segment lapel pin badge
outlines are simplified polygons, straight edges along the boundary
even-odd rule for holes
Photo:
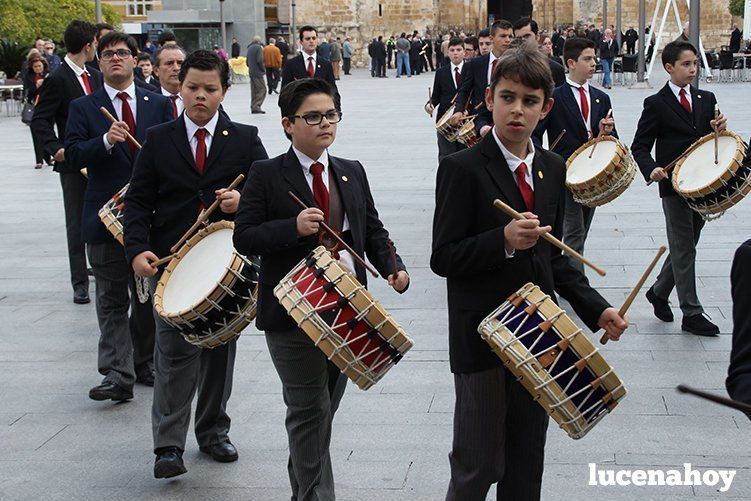
[[[697,94],[697,98],[701,99],[701,94]]]
[[[596,98],[595,102],[599,104],[600,103],[600,99],[598,98]]]
[[[148,101],[149,99],[149,97],[148,96],[144,96],[144,101]]]
[[[349,181],[348,180],[348,177],[346,176],[342,176],[342,180],[345,182]]]
[[[542,171],[538,171],[538,176],[541,180],[542,178],[543,180],[544,176]]]
[[[224,136],[228,136],[228,132],[227,130],[223,130],[222,133]]]

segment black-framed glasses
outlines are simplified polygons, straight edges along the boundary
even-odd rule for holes
[[[324,117],[326,118],[329,123],[337,123],[341,121],[342,117],[342,113],[337,110],[332,110],[325,113],[312,112],[304,115],[297,115],[289,116],[288,119],[293,120],[297,118],[301,118],[305,120],[306,124],[312,126],[320,125]]]
[[[107,50],[103,51],[100,56],[100,59],[107,61],[112,59],[116,54],[119,59],[124,59],[130,57],[133,53],[128,49],[119,49],[115,51],[111,50]]]

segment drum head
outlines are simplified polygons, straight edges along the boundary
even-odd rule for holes
[[[455,109],[455,105],[452,105],[443,115],[439,120],[436,125],[437,128],[441,128],[448,123],[448,122],[453,115]]]
[[[708,186],[720,178],[731,166],[737,152],[738,144],[734,136],[722,135],[718,139],[718,163],[714,164],[714,139],[710,136],[708,140],[697,146],[684,160],[676,173],[676,181],[679,191],[694,191]]]
[[[225,275],[233,257],[234,249],[232,240],[233,230],[229,228],[223,228],[208,234],[184,255],[173,270],[164,288],[162,303],[165,314],[176,313],[196,306],[208,296]]]
[[[594,141],[580,152],[577,156],[572,159],[566,173],[566,182],[570,184],[578,184],[592,179],[608,167],[614,161],[618,147],[618,142],[611,140],[601,140],[597,144],[592,158],[588,158],[595,143]]]

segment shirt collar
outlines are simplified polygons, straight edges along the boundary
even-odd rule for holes
[[[312,159],[296,148],[293,145],[292,148],[297,157],[299,162],[303,169],[306,175],[309,171],[309,170],[313,163],[317,162],[321,163],[324,167],[323,173],[326,173],[328,168],[329,163],[329,159],[327,150],[326,149],[318,160]]]
[[[198,129],[202,128],[206,129],[207,133],[213,138],[214,134],[218,121],[219,116],[219,112],[217,111],[210,121],[206,125],[202,127],[197,125],[189,118],[187,113],[183,113],[184,119],[185,124],[188,137],[188,141],[191,141],[195,134]]]
[[[64,58],[65,61],[70,67],[73,70],[77,77],[80,77],[82,73],[86,72],[85,68],[83,68],[79,67],[67,54]]]
[[[452,76],[455,71],[455,69],[459,68],[458,69],[461,74],[462,71],[464,62],[463,60],[457,65],[453,65],[455,64],[451,63],[451,68]]]
[[[131,100],[136,100],[135,87],[133,82],[129,87],[124,90],[117,90],[110,86],[106,83],[104,83],[104,87],[111,101],[113,101],[117,98],[117,94],[121,92],[125,92]]]
[[[680,87],[675,84],[671,81],[669,79],[668,84],[670,88],[677,98],[678,96],[679,98],[680,93],[679,95],[681,89],[685,89],[686,93],[690,98],[690,83],[683,87]]]
[[[513,154],[505,147],[496,133],[494,126],[491,130],[493,137],[500,149],[511,171],[515,172],[518,167],[521,163],[525,163],[528,170],[532,168],[535,152],[535,147],[530,137],[528,148],[528,152],[525,158],[522,159],[517,157]]]
[[[164,87],[160,86],[161,93],[162,95],[167,97],[171,97],[173,94],[166,90]],[[180,94],[178,91],[178,93],[174,95],[177,95],[179,99],[182,99]]]
[[[589,84],[586,80],[584,84],[580,84],[572,80],[567,76],[566,78],[566,82],[571,86],[575,88],[577,88],[582,87],[588,94],[589,90]]]
[[[316,65],[317,61],[317,51],[314,51],[312,55],[308,54],[304,51],[300,51],[303,56],[304,62],[306,66],[310,57],[314,58],[313,59],[314,65]]]

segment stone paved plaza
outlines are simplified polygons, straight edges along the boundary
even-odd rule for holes
[[[154,480],[150,420],[151,388],[136,386],[134,401],[116,405],[88,400],[87,391],[101,380],[95,368],[98,333],[94,305],[74,306],[68,276],[60,184],[52,169],[34,170],[30,133],[17,117],[7,117],[0,109],[0,214],[0,499],[200,499],[277,500],[290,499],[286,467],[287,448],[280,386],[262,335],[251,326],[239,340],[233,393],[228,410],[233,420],[230,435],[240,454],[238,463],[216,464],[198,452],[194,436],[189,435],[185,459],[188,473],[171,481]],[[448,362],[445,284],[428,269],[437,151],[433,123],[422,110],[433,73],[408,79],[372,79],[362,69],[340,83],[345,115],[331,154],[361,160],[366,167],[379,211],[412,275],[409,293],[398,297],[380,280],[371,290],[412,336],[416,346],[380,383],[365,393],[350,384],[334,423],[332,456],[339,500],[441,500],[446,490],[452,430],[453,385]],[[632,325],[620,343],[610,343],[602,352],[630,390],[627,398],[584,439],[574,442],[552,422],[548,433],[543,499],[624,499],[751,498],[751,422],[739,412],[675,393],[679,382],[723,394],[731,339],[730,264],[735,248],[751,235],[751,203],[746,200],[723,217],[706,225],[698,251],[697,275],[699,296],[723,335],[709,340],[680,333],[680,311],[675,307],[676,322],[667,325],[655,319],[642,293],[629,312]],[[622,302],[665,237],[664,222],[656,187],[638,178],[624,195],[597,211],[587,248],[588,257],[607,270],[607,278],[589,274],[595,286],[616,306]],[[674,468],[690,462],[696,468],[730,468],[738,471],[729,493],[708,487],[588,487],[590,462],[602,468],[627,469]],[[230,90],[224,105],[234,120],[257,125],[270,156],[278,155],[289,147],[280,127],[276,96],[267,98],[264,116],[249,113],[249,85],[240,83]],[[751,133],[748,83],[703,86],[715,92],[732,129],[747,139]],[[617,126],[623,139],[630,145],[643,98],[653,91],[619,88],[611,90]],[[655,75],[653,85],[663,84],[665,75]]]

